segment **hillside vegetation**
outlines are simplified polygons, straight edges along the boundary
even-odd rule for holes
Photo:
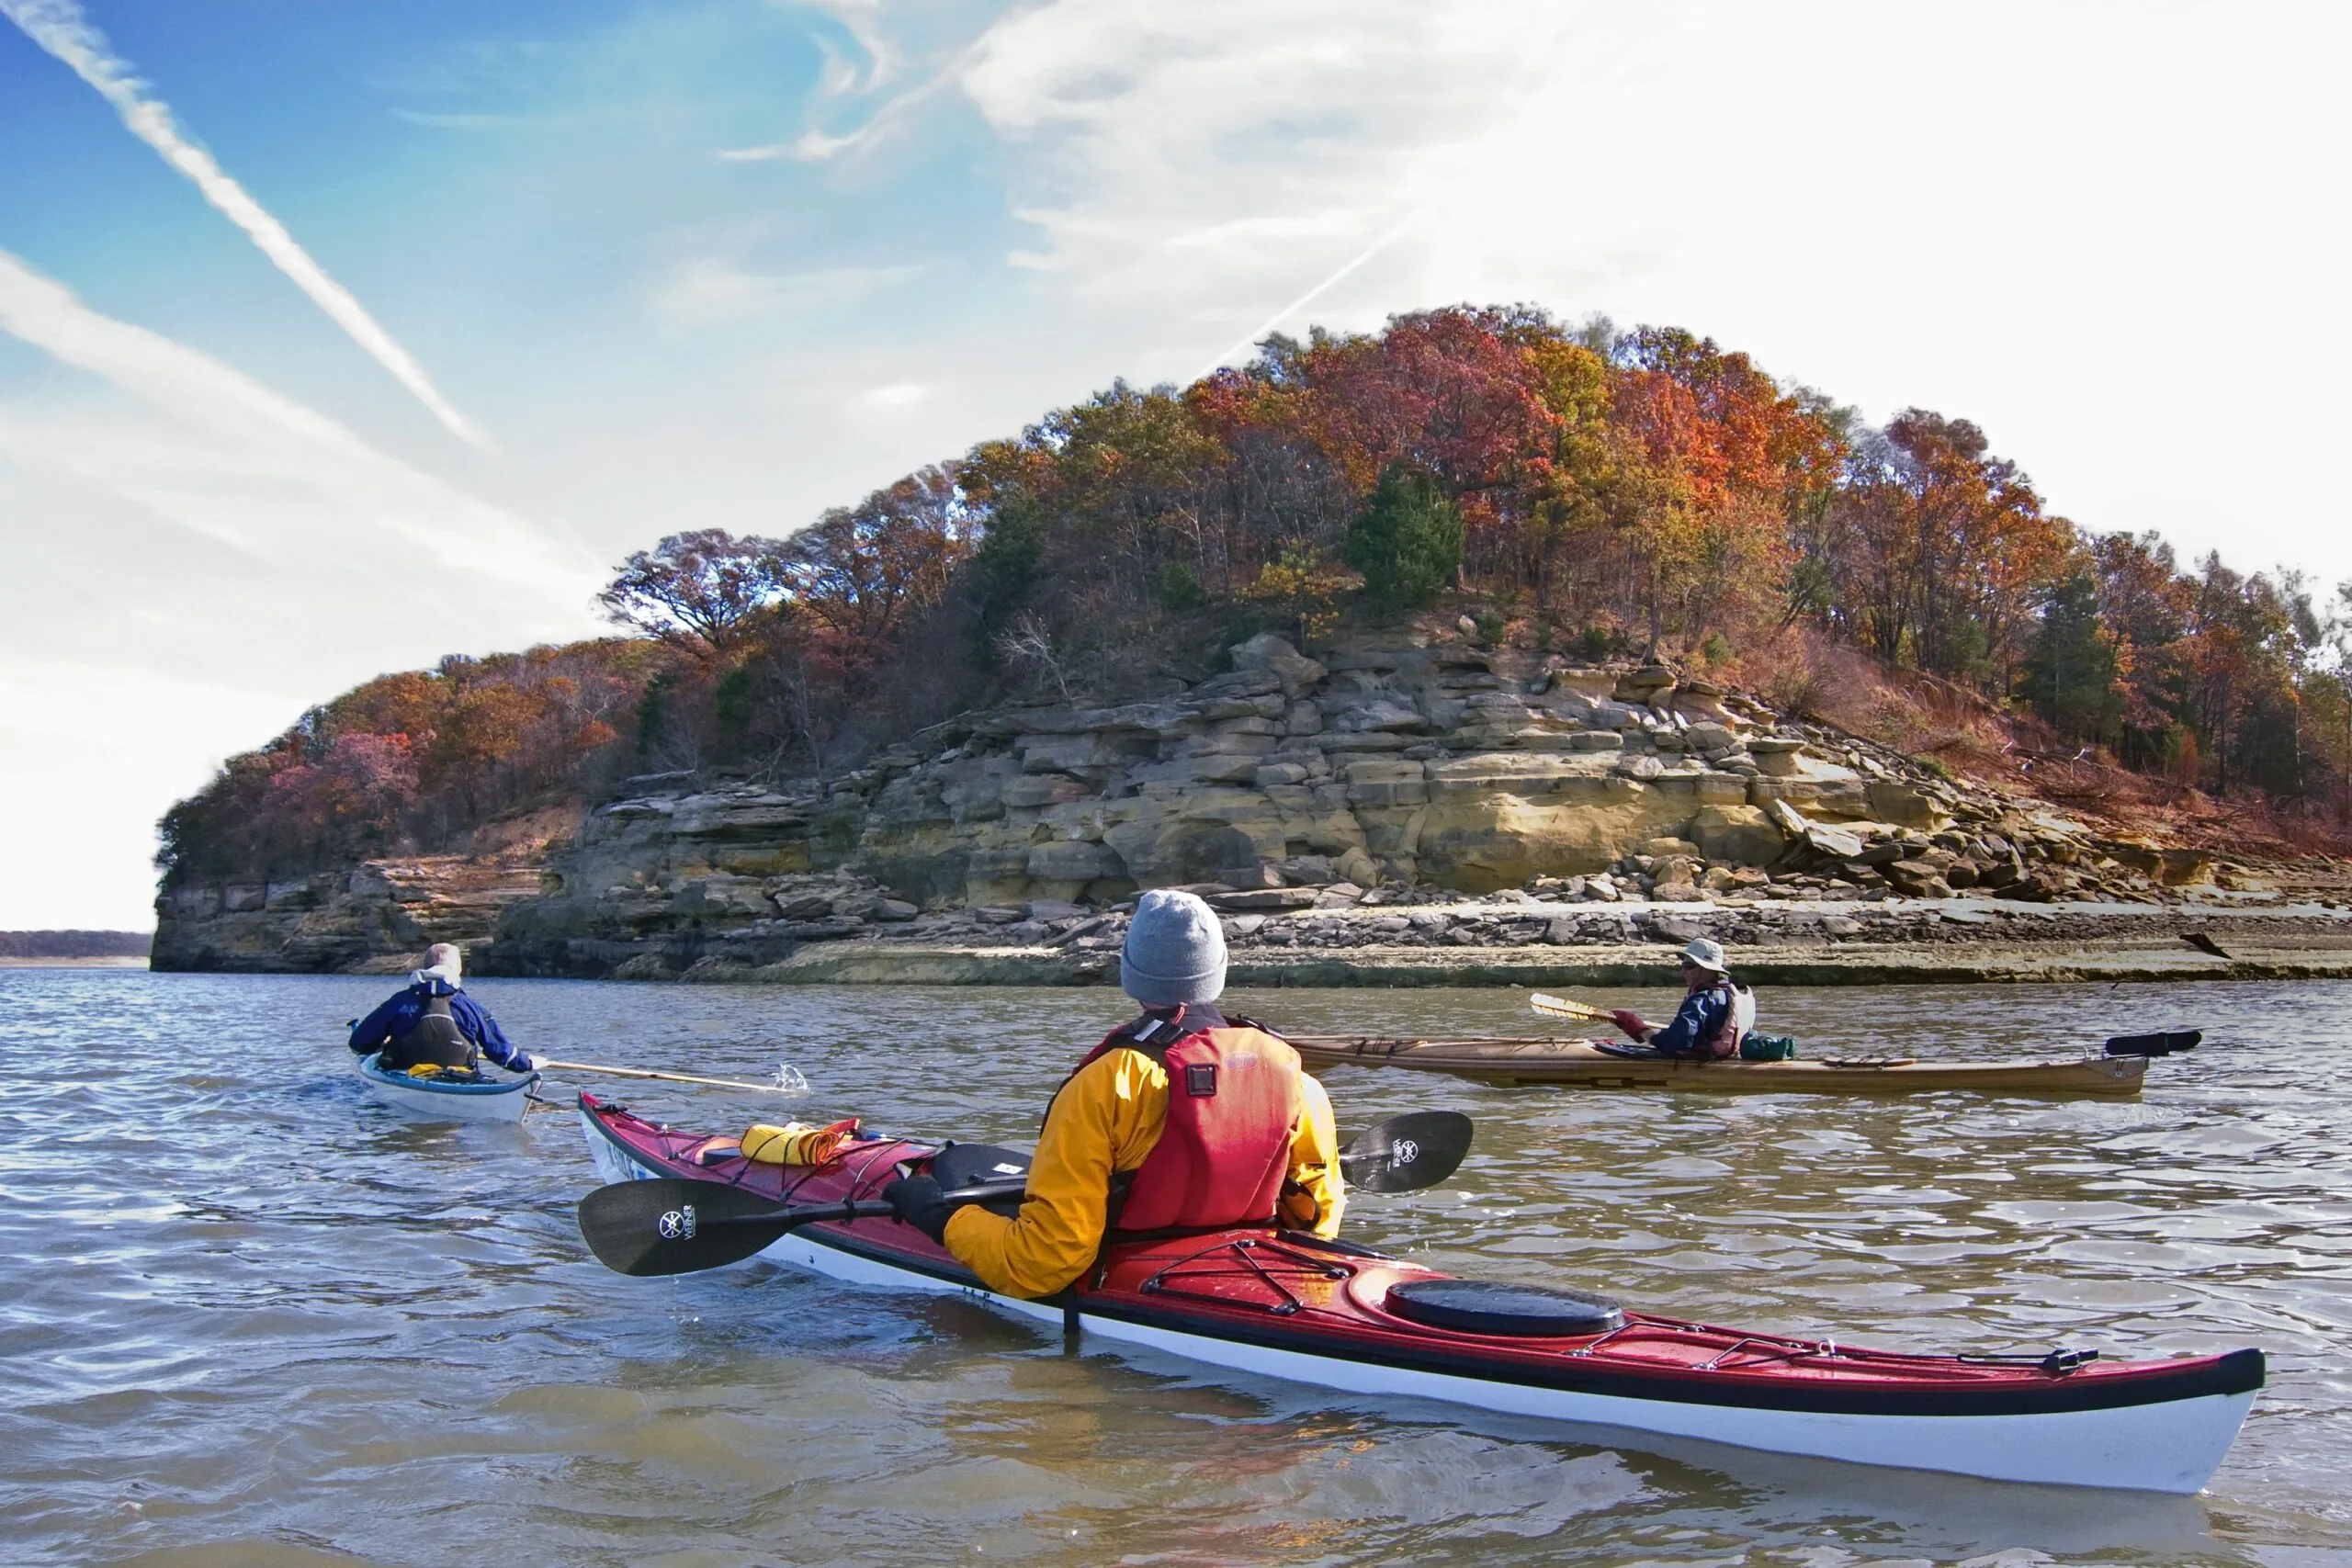
[[[1819,392],[1774,379],[1745,356],[1679,330],[1562,324],[1532,308],[1462,308],[1396,317],[1378,334],[1270,338],[1251,363],[1179,388],[1113,389],[775,538],[687,528],[628,558],[602,602],[635,635],[384,676],[322,706],[166,815],[160,862],[167,878],[301,873],[368,854],[468,848],[483,825],[603,793],[628,775],[718,768],[770,779],[835,773],[927,723],[1008,698],[1117,698],[1216,671],[1236,643],[1272,629],[1312,648],[1341,626],[1588,657],[1661,656],[1910,750],[1945,748],[1951,765],[2064,777],[2165,801],[2191,789],[2250,803],[2310,840],[2351,812],[2352,714],[2344,677],[2352,584],[2327,608],[2297,571],[2242,574],[2213,556],[2184,565],[2154,533],[2094,532],[2048,512],[2026,474],[1968,420],[1910,408],[1876,429]]]

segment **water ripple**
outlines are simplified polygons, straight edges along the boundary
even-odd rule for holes
[[[1576,1095],[1346,1069],[1326,1078],[1347,1128],[1415,1107],[1462,1109],[1479,1122],[1477,1150],[1445,1189],[1354,1204],[1350,1234],[1467,1273],[1597,1287],[1657,1311],[1896,1348],[2012,1351],[2065,1344],[2137,1357],[2262,1344],[2274,1382],[2205,1499],[2118,1498],[1895,1473],[1336,1396],[1085,1349],[961,1302],[860,1293],[763,1264],[672,1280],[622,1280],[584,1258],[570,1206],[595,1180],[571,1118],[536,1111],[520,1128],[419,1126],[365,1100],[336,1037],[383,981],[17,969],[0,972],[0,1337],[16,1388],[0,1422],[0,1506],[10,1562],[892,1562],[1001,1558],[1049,1562],[1762,1562],[1824,1568],[1904,1562],[2352,1562],[2352,1508],[2339,1474],[2352,1441],[2352,1175],[2345,1090],[2315,1066],[2349,1044],[2329,987],[2015,987],[1773,993],[1770,1021],[1819,1048],[2021,1058],[2124,1031],[2205,1026],[2208,1046],[2154,1066],[2141,1103]],[[1108,992],[752,990],[488,981],[479,990],[519,1040],[559,1055],[764,1079],[787,1062],[813,1089],[794,1101],[625,1084],[648,1113],[720,1130],[778,1112],[1023,1144],[1067,1064],[1119,1015]],[[1243,1010],[1302,1031],[1526,1032],[1530,1019],[1507,993],[1276,993],[1242,998]]]

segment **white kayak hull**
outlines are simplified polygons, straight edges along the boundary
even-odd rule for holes
[[[360,1059],[356,1070],[370,1097],[412,1117],[426,1120],[519,1123],[529,1103],[528,1090],[539,1080],[537,1074],[486,1084],[447,1084],[383,1071],[377,1066],[378,1057],[372,1055]]]
[[[786,1234],[758,1256],[855,1285],[963,1295],[1015,1316],[1232,1371],[1364,1396],[1429,1400],[1505,1415],[1711,1442],[1763,1451],[2010,1482],[2188,1495],[2199,1493],[2222,1461],[2252,1406],[2254,1391],[2114,1408],[1990,1416],[1855,1415],[1763,1409],[1617,1396],[1440,1372],[1250,1343],[1056,1304],[1018,1300],[827,1243],[820,1230]],[[609,1137],[583,1109],[581,1119],[594,1162],[605,1180],[650,1179],[676,1174],[645,1165]]]

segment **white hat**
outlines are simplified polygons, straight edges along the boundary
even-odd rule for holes
[[[1724,951],[1721,944],[1710,939],[1701,938],[1692,941],[1683,951],[1682,961],[1719,975],[1727,975]]]

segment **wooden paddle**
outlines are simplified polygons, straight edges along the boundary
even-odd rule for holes
[[[1597,1021],[1613,1021],[1613,1014],[1610,1011],[1566,998],[1538,992],[1531,995],[1530,1006],[1538,1013]]]
[[[672,1275],[716,1268],[749,1258],[801,1225],[889,1216],[892,1209],[878,1197],[784,1208],[740,1187],[690,1179],[664,1178],[614,1182],[586,1194],[577,1213],[583,1237],[597,1258],[616,1271],[638,1277]],[[1352,1139],[1340,1152],[1341,1168],[1351,1186],[1373,1192],[1401,1192],[1434,1186],[1453,1174],[1468,1150],[1474,1131],[1470,1119],[1455,1111],[1425,1111],[1391,1118]],[[943,1195],[951,1206],[1023,1197],[1026,1190],[1023,1179],[953,1187]]]
[[[793,1092],[778,1085],[594,1064],[533,1056],[534,1068],[548,1068],[610,1076],[728,1088],[768,1093]]]

